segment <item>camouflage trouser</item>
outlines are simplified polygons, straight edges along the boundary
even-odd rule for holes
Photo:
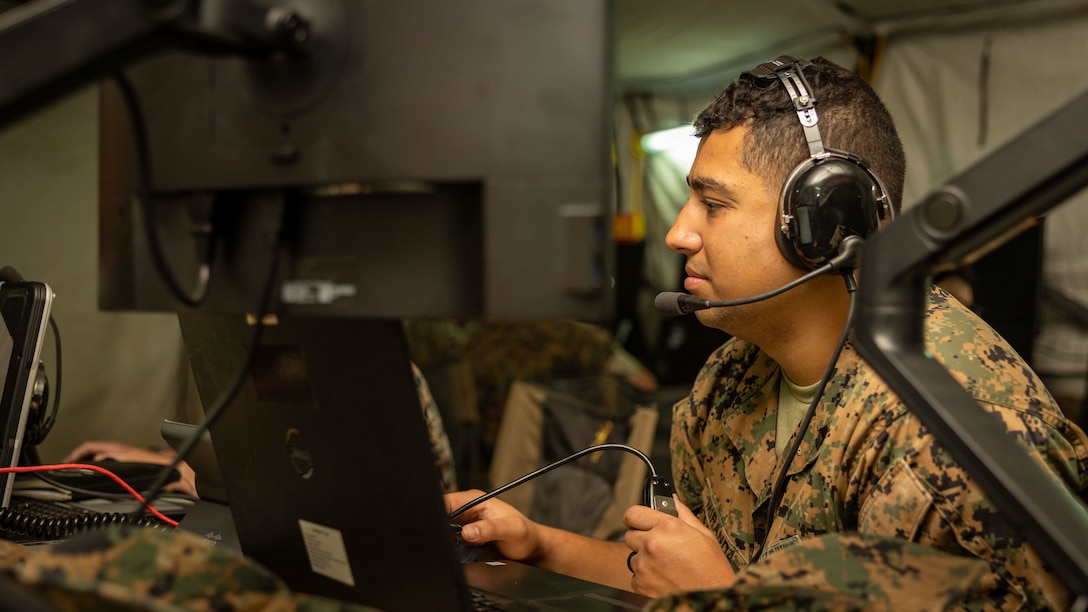
[[[371,608],[292,592],[270,571],[228,548],[216,546],[200,537],[180,530],[112,527],[92,534],[85,534],[53,546],[30,549],[15,543],[0,540],[0,569],[46,607],[61,610],[211,610],[344,611],[363,612]],[[10,593],[3,599],[11,603]]]

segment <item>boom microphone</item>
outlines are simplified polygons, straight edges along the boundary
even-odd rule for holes
[[[822,275],[842,270],[849,270],[855,267],[856,257],[865,240],[857,236],[847,236],[838,244],[838,254],[822,266],[782,286],[768,292],[747,298],[724,301],[712,301],[699,298],[683,292],[662,292],[655,297],[654,306],[662,314],[670,316],[686,315],[696,311],[711,308],[742,305],[769,299]]]
[[[708,300],[704,300],[688,294],[680,292],[662,292],[655,297],[654,306],[660,313],[673,316],[685,315],[698,310],[714,307],[714,303]]]

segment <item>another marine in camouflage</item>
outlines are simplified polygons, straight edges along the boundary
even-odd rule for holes
[[[453,455],[451,445],[443,423],[441,415],[424,376],[416,365],[412,362],[411,366],[417,393],[427,427],[430,445],[438,468],[444,492],[452,492],[457,490],[456,475]]]
[[[900,538],[963,557],[977,557],[990,565],[981,582],[984,607],[1067,608],[1069,592],[1027,543],[1019,527],[1000,514],[973,479],[947,455],[941,444],[847,345],[789,470],[790,477],[771,526],[767,524],[768,499],[779,468],[775,437],[780,367],[749,342],[733,339],[713,354],[698,376],[690,397],[675,405],[671,445],[675,483],[680,497],[715,534],[743,582],[744,570],[762,547],[773,558],[805,538],[835,532],[854,532]],[[1083,500],[1088,490],[1088,437],[1061,415],[1043,384],[1003,339],[948,294],[936,289],[931,292],[926,322],[926,348],[986,410],[997,416],[1029,453]],[[903,594],[888,592],[889,602]]]
[[[479,416],[481,450],[487,459],[493,452],[511,383],[517,380],[539,382],[604,375],[631,377],[644,370],[639,362],[623,349],[608,330],[583,322],[567,320],[483,320],[462,324],[447,320],[416,319],[405,321],[404,326],[412,360],[427,372],[433,366],[467,363],[473,381],[472,414]]]
[[[466,348],[466,356],[470,363],[475,380],[483,440],[486,451],[489,455],[495,444],[509,388],[513,380],[546,381],[550,379],[582,377],[603,374],[607,363],[618,347],[609,331],[585,323],[561,320],[547,321],[507,321],[490,320],[471,323]]]
[[[293,592],[270,571],[230,548],[216,545],[196,535],[176,529],[126,528],[114,527],[80,535],[51,547],[28,549],[15,543],[0,541],[0,571],[28,588],[28,593],[44,607],[59,610],[152,610],[161,611],[206,610],[234,611],[365,612],[369,607]],[[9,606],[13,603],[10,594],[3,599]]]
[[[655,600],[646,608],[647,612],[670,610],[867,610],[892,608],[902,610],[939,610],[951,608],[968,608],[982,596],[980,578],[988,571],[987,563],[977,559],[955,556],[897,538],[869,535],[836,533],[802,539],[797,545],[762,559],[739,574],[736,582],[730,589],[677,594]]]

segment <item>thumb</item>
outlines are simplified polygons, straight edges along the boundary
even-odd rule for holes
[[[673,497],[677,510],[678,516],[684,523],[696,529],[707,536],[716,539],[716,536],[706,527],[702,523],[686,505],[674,494]]]

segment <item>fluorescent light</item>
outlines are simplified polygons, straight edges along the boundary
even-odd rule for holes
[[[688,124],[679,127],[652,132],[643,136],[641,140],[641,147],[646,154],[664,154],[679,166],[685,169],[689,168],[694,160],[699,140],[693,135],[694,129],[692,125]]]

